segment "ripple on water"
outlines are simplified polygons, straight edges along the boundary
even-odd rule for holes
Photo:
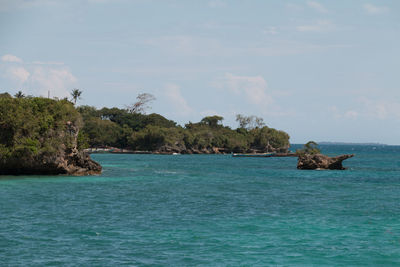
[[[233,158],[228,155],[184,155],[180,156],[140,155],[93,155],[104,167],[103,175],[90,177],[42,176],[1,177],[0,183],[0,262],[6,265],[99,265],[104,266],[127,265],[284,265],[371,266],[400,264],[400,182],[400,163],[395,159],[400,149],[391,147],[373,150],[363,147],[353,147],[356,157],[345,162],[350,169],[346,171],[296,171],[296,158],[265,158],[261,159]],[[348,148],[340,146],[327,151],[332,154],[349,153]]]

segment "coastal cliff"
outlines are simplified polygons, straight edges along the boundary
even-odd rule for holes
[[[83,125],[81,117],[72,104],[67,100],[54,100],[34,97],[16,98],[6,96],[0,98],[0,175],[39,174],[93,175],[101,173],[101,166],[96,162],[91,159],[89,155],[79,150],[79,144],[80,130]]]

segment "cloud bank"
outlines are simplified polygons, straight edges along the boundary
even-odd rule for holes
[[[57,64],[44,64],[41,62],[24,63],[22,59],[14,55],[7,54],[1,57],[3,63],[1,67],[5,70],[3,76],[5,78],[9,80],[14,86],[19,88],[23,91],[25,90],[34,95],[38,95],[47,96],[49,90],[52,96],[61,98],[69,96],[69,92],[73,86],[77,84],[77,78],[72,74],[68,68],[59,63]]]

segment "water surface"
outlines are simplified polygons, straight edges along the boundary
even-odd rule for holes
[[[99,154],[92,156],[104,166],[103,175],[88,177],[44,176],[4,176],[0,178],[0,261],[2,265],[39,266],[75,265],[88,266],[140,266],[144,265],[165,266],[221,265],[242,266],[290,265],[303,266],[355,266],[400,265],[400,147],[346,146],[322,146],[327,154],[356,153],[356,157],[345,161],[346,171],[301,171],[296,169],[296,158],[233,158],[229,155],[121,155]]]

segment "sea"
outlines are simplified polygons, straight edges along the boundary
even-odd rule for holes
[[[103,165],[103,174],[96,176],[75,177],[63,176],[0,176],[0,266],[400,266],[400,146],[326,145],[320,148],[325,154],[334,155],[355,153],[355,157],[344,161],[345,171],[317,170],[296,170],[297,159],[292,157],[282,158],[236,158],[229,155],[143,155],[121,154],[92,154],[92,158]]]

